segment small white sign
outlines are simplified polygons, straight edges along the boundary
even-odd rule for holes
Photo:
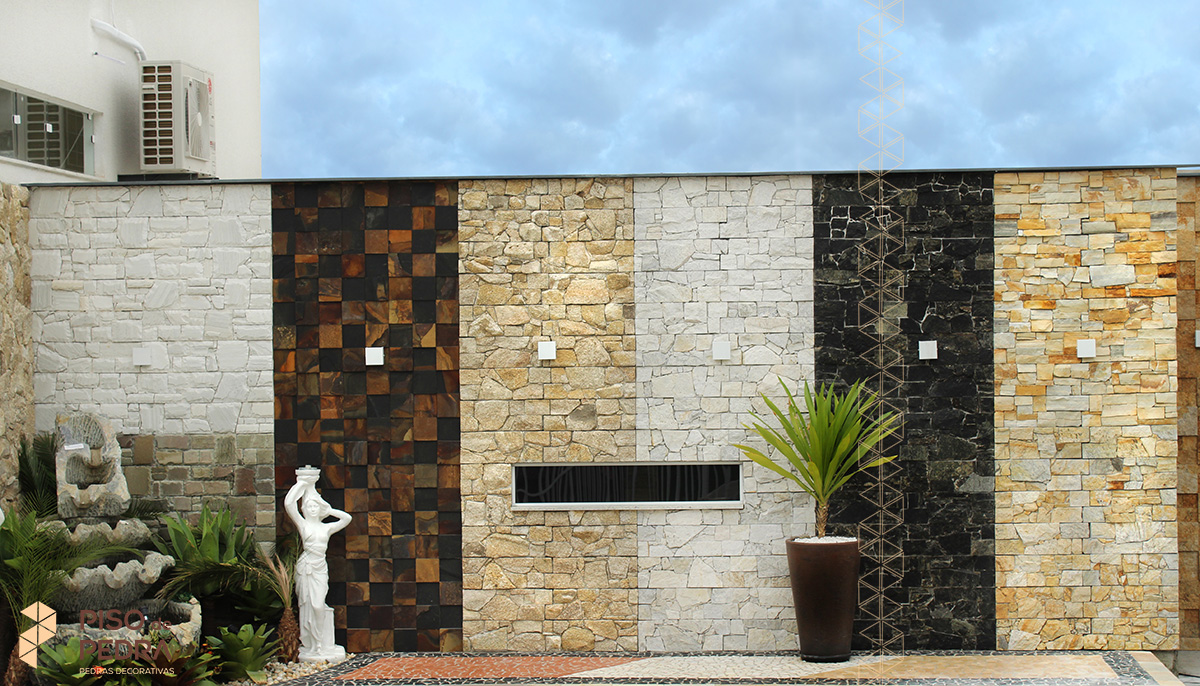
[[[1200,331],[1196,331],[1195,334],[1195,347],[1200,348]]]
[[[712,355],[714,360],[731,360],[731,344],[729,340],[724,338],[714,338],[712,346]]]
[[[937,359],[938,357],[937,341],[919,341],[918,357],[922,360],[928,360]]]
[[[139,346],[132,349],[132,361],[134,366],[150,366],[152,363],[152,355],[150,349],[147,347]]]
[[[556,359],[557,353],[555,341],[540,341],[538,344],[538,360],[552,360]]]
[[[1096,356],[1096,339],[1081,339],[1077,341],[1077,357],[1082,358],[1092,358]]]
[[[367,347],[365,350],[365,365],[370,366],[380,366],[384,364],[384,349],[381,347]]]

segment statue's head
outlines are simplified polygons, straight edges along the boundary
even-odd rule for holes
[[[304,499],[302,506],[302,511],[304,516],[309,519],[314,518],[318,521],[322,520],[332,509],[330,505],[320,496],[310,496]]]

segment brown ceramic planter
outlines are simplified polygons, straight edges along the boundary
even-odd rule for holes
[[[849,660],[854,617],[857,605],[857,590],[860,560],[858,541],[827,543],[786,540],[787,550],[794,602],[799,630],[799,640],[802,660],[816,662],[832,662]]]

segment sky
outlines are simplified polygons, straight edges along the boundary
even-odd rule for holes
[[[694,173],[854,170],[863,164],[876,169],[875,145],[858,137],[859,112],[877,93],[859,80],[876,66],[859,54],[858,28],[878,11],[864,0],[470,0],[260,0],[260,26],[264,178],[302,178]],[[903,108],[885,120],[903,137],[902,169],[1200,164],[1200,2],[1178,0],[902,0],[903,23],[885,40],[900,53],[887,65],[903,83]]]

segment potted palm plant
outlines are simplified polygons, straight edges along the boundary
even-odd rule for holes
[[[869,417],[878,400],[857,382],[843,395],[823,383],[815,393],[805,384],[802,409],[785,383],[779,379],[788,399],[782,409],[763,393],[762,397],[778,425],[777,429],[755,413],[755,423],[746,427],[754,430],[783,461],[752,446],[735,444],[752,461],[794,482],[815,500],[816,537],[788,539],[786,543],[802,658],[807,661],[831,662],[849,660],[860,558],[858,539],[825,536],[830,498],[856,474],[894,460],[896,455],[865,459],[872,449],[898,429],[895,413],[884,413],[877,417]]]

